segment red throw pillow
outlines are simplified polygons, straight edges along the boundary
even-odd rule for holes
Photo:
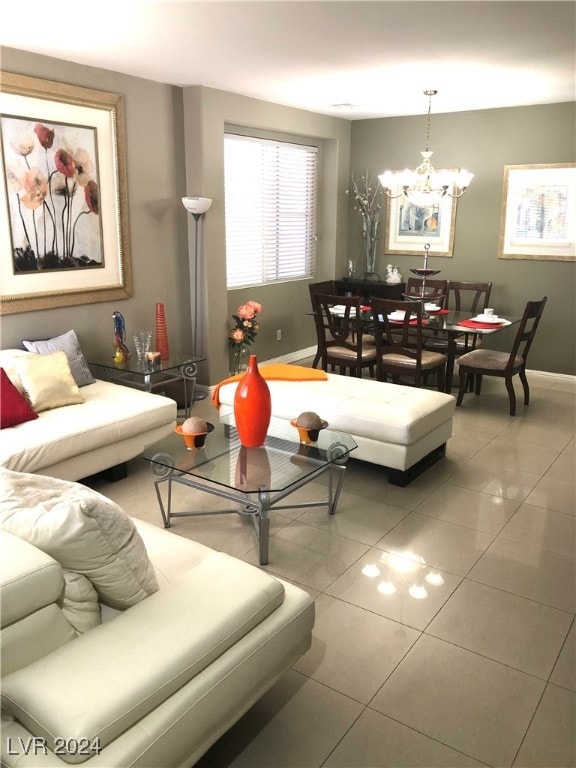
[[[4,369],[0,368],[0,429],[15,426],[21,423],[38,418],[38,414],[31,409],[24,397],[13,384]]]

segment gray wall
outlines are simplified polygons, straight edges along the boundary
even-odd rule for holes
[[[262,302],[261,332],[253,349],[261,360],[287,355],[314,344],[313,326],[309,317],[308,281],[226,293],[225,282],[222,136],[227,122],[295,135],[314,136],[322,142],[321,222],[317,280],[344,275],[348,257],[361,253],[360,222],[346,195],[350,168],[358,173],[415,165],[424,139],[424,117],[350,122],[199,87],[183,89],[10,49],[2,49],[3,70],[120,93],[125,101],[128,200],[134,293],[129,300],[1,316],[1,346],[19,346],[22,338],[41,338],[75,328],[88,355],[112,353],[112,313],[116,309],[125,314],[128,330],[153,326],[155,302],[165,302],[171,349],[185,352],[192,346],[189,259],[194,240],[193,218],[186,213],[179,199],[186,194],[213,197],[213,205],[201,224],[201,248],[204,258],[201,348],[210,360],[201,370],[200,381],[214,384],[227,373],[227,333],[233,311],[249,297]],[[530,368],[574,374],[574,318],[575,263],[528,261],[502,261],[497,259],[503,165],[508,164],[565,162],[574,160],[574,103],[433,116],[431,145],[437,167],[464,166],[477,173],[472,186],[458,206],[454,259],[438,260],[445,276],[457,279],[491,279],[495,284],[493,305],[501,312],[520,312],[526,300],[548,294],[549,300]],[[404,274],[422,262],[418,257],[385,257],[381,239],[377,269],[392,261],[399,264]],[[282,342],[276,342],[276,329],[282,329]]]
[[[437,279],[493,281],[492,304],[500,314],[521,314],[527,301],[549,296],[545,311],[529,360],[529,368],[574,375],[576,371],[575,356],[576,262],[498,259],[498,250],[504,165],[513,165],[575,162],[575,140],[576,103],[563,103],[520,108],[501,109],[432,115],[430,148],[434,151],[432,161],[436,168],[462,167],[476,174],[469,188],[457,205],[453,258],[432,258],[428,266],[442,270]],[[413,167],[419,162],[425,141],[426,117],[422,116],[355,121],[352,126],[351,169],[356,175]],[[410,268],[422,266],[423,258],[419,256],[386,255],[384,234],[385,214],[383,210],[376,271],[385,272],[386,263],[397,264],[404,277],[411,276]],[[361,214],[354,211],[349,203],[348,252],[362,264]],[[491,345],[502,346],[508,342],[511,330],[490,339]],[[340,263],[339,271],[343,274],[345,265]]]

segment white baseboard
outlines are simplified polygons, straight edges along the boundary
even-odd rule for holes
[[[576,376],[567,374],[558,373],[543,371],[539,371],[529,369],[525,370],[528,375],[532,374],[536,374],[541,376],[553,378],[563,381],[568,382],[576,382]]]

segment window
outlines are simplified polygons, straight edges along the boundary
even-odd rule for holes
[[[225,209],[226,233],[227,288],[236,288],[313,276],[315,269],[316,239],[315,240],[318,151],[317,147],[230,134],[226,134],[224,147],[225,169]]]

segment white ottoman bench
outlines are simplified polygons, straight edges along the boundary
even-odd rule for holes
[[[446,453],[446,443],[452,434],[452,420],[455,409],[455,398],[451,395],[424,389],[328,373],[325,381],[297,381],[267,380],[272,397],[272,416],[288,420],[297,417],[302,411],[313,411],[329,422],[330,428],[350,434],[359,446],[352,454],[353,458],[380,465],[388,469],[388,481],[395,485],[405,486]],[[221,416],[232,413],[237,382],[222,383],[218,390],[219,410]]]

